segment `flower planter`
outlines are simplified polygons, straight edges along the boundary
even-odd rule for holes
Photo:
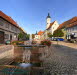
[[[49,47],[51,46],[51,41],[47,40],[43,40],[42,42],[41,40],[41,45],[45,45]]]

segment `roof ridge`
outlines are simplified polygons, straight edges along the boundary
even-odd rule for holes
[[[59,25],[60,26],[56,29],[61,29],[63,27],[74,23],[77,22],[77,16],[74,16],[74,17],[66,21]]]

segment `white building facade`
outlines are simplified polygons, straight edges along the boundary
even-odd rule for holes
[[[36,40],[40,40],[40,35],[36,34],[35,37]]]
[[[53,21],[55,22],[51,23],[49,28],[47,29],[49,33],[50,32],[53,36],[54,31],[59,27],[59,25],[57,21]]]
[[[54,31],[59,27],[59,25],[57,21],[55,21],[51,23],[51,18],[49,12],[48,15],[46,19],[46,29],[42,35],[41,34],[41,39],[48,39],[48,33],[51,33],[53,36]]]

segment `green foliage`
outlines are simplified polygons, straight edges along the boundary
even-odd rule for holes
[[[63,31],[61,30],[56,30],[55,32],[54,30],[53,37],[63,37],[64,35]]]
[[[47,34],[49,38],[53,37],[54,36],[50,33]]]
[[[19,33],[18,38],[21,39],[25,36],[24,35],[23,33]]]
[[[24,41],[14,41],[10,44],[16,45],[20,44],[24,44]]]
[[[30,34],[26,34],[26,40],[29,40]]]
[[[18,37],[20,41],[21,40],[26,39],[24,40],[29,40],[30,34],[25,33],[23,34],[24,33],[19,33]]]

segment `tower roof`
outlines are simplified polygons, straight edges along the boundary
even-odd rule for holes
[[[36,34],[37,36],[37,32],[36,30]]]
[[[51,18],[49,12],[47,18]]]

